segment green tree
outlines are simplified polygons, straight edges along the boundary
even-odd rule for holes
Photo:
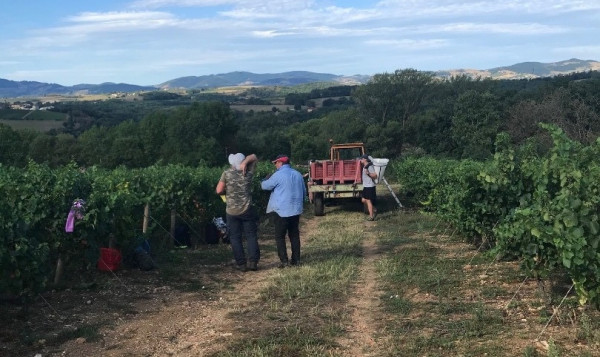
[[[427,95],[435,84],[435,79],[433,73],[427,72],[421,72],[414,69],[407,69],[403,70],[397,70],[392,74],[386,73],[373,75],[373,77],[366,85],[358,87],[353,96],[357,103],[359,108],[367,118],[371,118],[377,121],[385,128],[389,121],[400,121],[402,128],[413,114],[420,109],[421,103],[426,99]]]
[[[375,141],[384,138],[386,142],[390,141],[395,142],[393,152],[400,155],[405,137],[406,123],[420,110],[423,103],[436,85],[436,81],[432,72],[422,72],[412,69],[397,70],[393,73],[376,74],[368,83],[357,88],[352,95],[362,116],[367,123],[378,123],[381,127],[381,131],[375,130],[377,137],[372,137],[368,140]],[[391,121],[399,123],[399,128],[395,125],[393,131],[385,131]],[[388,155],[393,153],[389,151]]]
[[[581,95],[581,93],[573,92],[566,88],[558,88],[537,101],[532,99],[522,101],[510,108],[506,127],[514,142],[520,144],[527,140],[534,139],[540,150],[545,151],[551,146],[551,140],[546,131],[541,129],[538,123],[553,123],[563,129],[570,138],[588,144],[592,143],[600,134],[600,113],[595,110],[595,100]]]
[[[143,118],[138,125],[138,133],[146,159],[145,162],[154,163],[161,158],[161,153],[163,145],[166,145],[167,140],[166,133],[168,118],[168,112],[162,110],[158,110]]]
[[[492,155],[494,148],[494,141],[499,130],[501,119],[501,110],[498,99],[496,96],[489,92],[482,93],[471,90],[460,95],[454,107],[454,114],[452,118],[452,124],[451,135],[457,146],[457,149],[461,158],[485,159]]]
[[[22,139],[18,132],[12,129],[10,126],[0,123],[0,163],[10,165],[21,166],[25,164],[25,156],[26,151],[22,143]]]
[[[151,162],[144,153],[142,140],[139,134],[139,125],[131,120],[129,120],[122,123],[110,130],[113,137],[113,142],[110,149],[109,158],[112,162],[112,166],[124,165],[129,168],[149,166]]]
[[[115,167],[115,163],[110,160],[110,149],[114,139],[107,127],[93,127],[86,131],[79,136],[78,140],[81,151],[81,156],[79,161],[83,164],[89,166],[96,165],[109,168]]]
[[[167,118],[165,132],[167,139],[161,150],[161,157],[167,162],[178,163],[195,166],[203,162],[209,165],[222,164],[226,162],[225,149],[233,146],[238,128],[232,112],[226,103],[218,102],[207,102],[201,103],[197,102],[188,107],[179,108]]]
[[[326,159],[329,155],[329,141],[332,140],[336,143],[363,141],[365,134],[366,127],[362,121],[354,110],[339,111],[332,112],[322,118],[307,121],[295,124],[288,130],[288,134],[293,158],[303,161],[314,159]]]
[[[29,149],[29,157],[33,160],[38,163],[42,163],[49,164],[54,160],[55,154],[56,137],[45,134],[41,134],[36,137],[31,143]]]
[[[67,134],[57,134],[56,137],[54,156],[51,162],[53,166],[64,166],[70,162],[79,160],[80,156],[79,144],[74,136]]]

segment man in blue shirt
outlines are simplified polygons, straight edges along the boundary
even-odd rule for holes
[[[280,269],[291,263],[291,265],[296,265],[300,264],[300,246],[299,219],[303,209],[304,199],[306,196],[306,189],[304,179],[301,173],[296,170],[291,168],[288,156],[284,155],[279,155],[273,162],[277,169],[275,173],[261,183],[261,189],[271,191],[271,193],[266,212],[267,214],[273,212],[274,220],[276,244],[280,261]],[[288,256],[285,238],[286,234],[289,236],[291,248],[291,262],[288,262]]]

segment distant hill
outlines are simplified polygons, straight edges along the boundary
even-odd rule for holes
[[[150,91],[160,89],[197,89],[236,86],[289,86],[317,82],[329,82],[341,85],[353,85],[365,83],[370,79],[370,75],[363,75],[343,76],[332,74],[303,71],[295,71],[280,73],[262,74],[240,71],[227,73],[199,76],[189,76],[177,78],[152,86],[141,86],[123,83],[81,84],[70,86],[63,86],[58,84],[29,81],[15,81],[0,79],[0,97],[10,98],[32,96],[41,96],[53,94],[69,95],[100,94],[123,92]],[[576,58],[553,63],[525,62],[503,67],[499,67],[485,70],[469,69],[459,69],[439,71],[435,72],[436,76],[447,77],[459,75],[467,75],[473,77],[500,79],[515,79],[547,77],[564,74],[594,70],[600,70],[600,62],[592,60],[580,60]]]
[[[180,77],[163,83],[157,86],[162,89],[170,89],[175,88],[196,89],[233,86],[289,86],[317,82],[330,82],[344,84],[358,84],[365,83],[371,76],[341,76],[324,73],[318,73],[303,71],[296,71],[280,73],[266,74],[258,74],[238,71],[234,72],[213,75]]]
[[[12,81],[4,79],[0,79],[0,97],[16,97],[34,95],[42,95],[52,93],[60,93],[60,94],[68,92],[68,88],[54,83],[50,84],[32,81]]]
[[[84,84],[80,84],[72,86],[64,86],[53,83],[46,83],[31,81],[12,81],[4,79],[0,79],[0,97],[10,97],[43,96],[52,94],[67,95],[72,95],[99,94],[121,92],[130,92],[156,90],[157,88],[153,86],[142,86],[120,83]]]
[[[156,86],[142,86],[123,83],[116,83],[107,82],[95,85],[93,84],[80,84],[69,87],[73,90],[76,95],[78,93],[83,94],[102,94],[106,93],[127,92],[147,91],[156,90]]]
[[[581,60],[573,58],[568,60],[552,63],[530,62],[525,62],[503,67],[499,67],[486,70],[464,69],[441,71],[436,72],[437,75],[443,77],[449,77],[462,74],[475,77],[498,79],[529,79],[568,74],[576,72],[596,71],[600,70],[600,62],[592,60]]]

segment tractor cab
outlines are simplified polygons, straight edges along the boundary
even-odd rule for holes
[[[365,154],[365,149],[363,143],[359,142],[354,143],[332,144],[330,148],[330,160],[353,160]]]

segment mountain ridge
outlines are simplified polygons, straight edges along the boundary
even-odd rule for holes
[[[459,69],[434,72],[441,77],[449,77],[459,75],[467,75],[476,78],[509,79],[532,79],[560,75],[564,75],[577,72],[596,71],[600,71],[600,62],[593,60],[583,60],[572,58],[571,59],[555,62],[548,63],[536,62],[523,62],[515,64],[509,66],[497,67],[486,70],[466,69]]]
[[[358,74],[349,76],[303,71],[293,71],[278,73],[266,73],[260,74],[243,71],[236,71],[226,73],[197,76],[187,76],[175,78],[156,85],[148,86],[143,86],[132,84],[107,82],[99,84],[79,84],[71,86],[65,86],[55,83],[47,83],[32,81],[14,81],[0,78],[0,97],[10,97],[41,96],[53,94],[72,95],[97,94],[176,89],[203,89],[232,86],[290,86],[315,82],[329,82],[341,85],[354,85],[366,83],[372,76]],[[493,68],[485,70],[469,69],[459,69],[436,71],[432,72],[437,76],[446,78],[459,75],[465,75],[475,78],[510,79],[530,79],[568,74],[576,72],[595,71],[600,70],[600,62],[593,60],[583,60],[572,58],[567,60],[549,63],[535,62],[523,62],[507,66]]]

